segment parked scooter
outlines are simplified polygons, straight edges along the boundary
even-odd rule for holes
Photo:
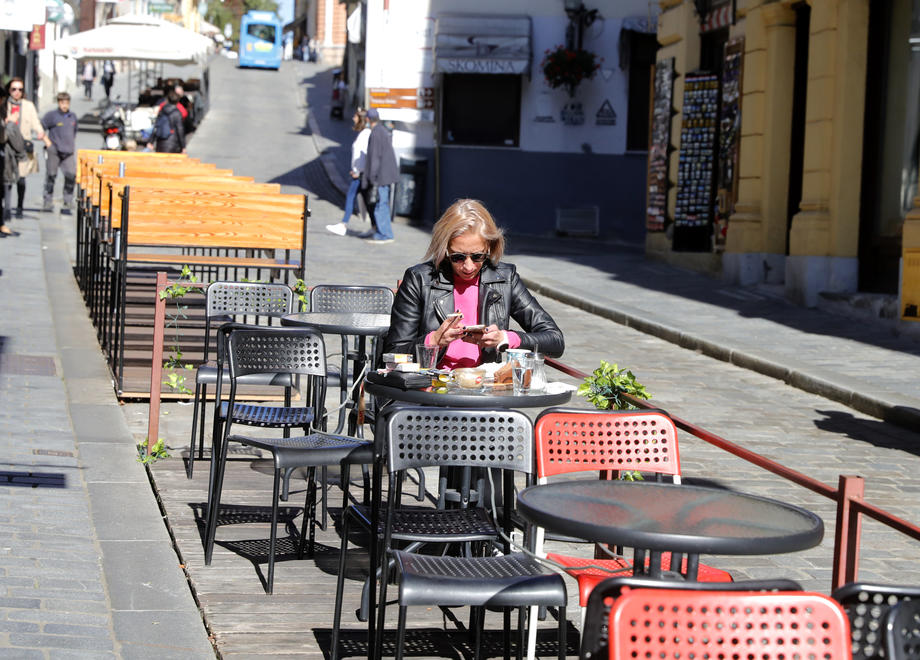
[[[110,103],[102,113],[100,117],[103,142],[103,148],[111,150],[125,150],[125,121],[126,117],[124,108],[120,104],[114,103]]]

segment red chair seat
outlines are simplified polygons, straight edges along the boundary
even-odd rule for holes
[[[594,587],[603,580],[612,577],[632,575],[632,561],[625,558],[609,559],[595,559],[580,557],[575,557],[553,553],[548,553],[547,558],[564,566],[577,568],[566,569],[569,574],[577,580],[579,588],[579,598],[580,606],[585,607],[589,596]],[[698,582],[733,582],[733,577],[726,571],[711,567],[701,563],[698,572]],[[662,564],[663,570],[670,570],[671,558],[671,552],[662,553]],[[681,569],[686,572],[688,558],[684,557]],[[647,557],[646,566],[650,563]]]

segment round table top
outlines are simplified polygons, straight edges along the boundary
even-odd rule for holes
[[[502,408],[543,407],[562,405],[569,401],[573,392],[569,390],[548,392],[544,391],[532,391],[525,394],[515,394],[510,390],[503,390],[496,392],[490,389],[479,390],[458,388],[451,388],[445,393],[422,390],[405,390],[365,381],[365,390],[369,393],[380,397],[422,405],[465,408]]]
[[[390,316],[386,314],[351,312],[302,312],[285,315],[281,319],[282,325],[309,326],[326,333],[339,334],[373,336],[384,335],[390,328]]]
[[[760,496],[709,487],[660,483],[593,479],[558,482],[525,488],[518,496],[518,508],[527,519],[552,531],[602,543],[654,550],[702,554],[757,555],[792,552],[816,546],[823,538],[824,528],[821,518],[805,509]]]

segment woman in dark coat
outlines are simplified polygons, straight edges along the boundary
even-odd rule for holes
[[[2,153],[2,185],[0,189],[2,193],[2,214],[0,214],[0,238],[19,235],[19,233],[12,230],[9,225],[12,203],[12,190],[19,180],[20,176],[19,164],[27,158],[25,142],[17,124],[13,122],[7,122],[7,112],[8,106],[5,99],[0,99],[0,153]]]
[[[384,343],[384,351],[413,354],[415,343],[439,346],[439,366],[450,368],[470,366],[499,360],[499,352],[507,348],[525,348],[558,358],[564,351],[564,340],[562,332],[521,281],[513,265],[501,262],[504,250],[504,238],[488,210],[478,200],[460,199],[448,208],[433,228],[431,241],[422,263],[408,269],[397,292],[391,315],[391,326]],[[521,331],[508,329],[511,318],[519,324]],[[485,325],[481,330],[469,331],[468,326]]]

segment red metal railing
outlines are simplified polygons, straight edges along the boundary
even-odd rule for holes
[[[865,486],[863,477],[840,474],[837,489],[806,475],[731,442],[718,435],[680,418],[671,416],[678,428],[729,453],[836,502],[837,510],[831,591],[848,582],[857,581],[859,553],[861,538],[861,516],[865,515],[920,542],[920,527],[863,500]],[[160,293],[170,285],[164,272],[157,273],[153,349],[147,446],[149,452],[157,440],[159,421],[160,397],[160,384],[162,373],[166,307],[166,300],[160,298]],[[547,358],[545,364],[574,378],[585,379],[589,374],[551,358]],[[660,408],[658,405],[626,395],[626,399],[639,408]]]
[[[865,486],[864,479],[858,476],[840,475],[837,489],[729,441],[681,418],[671,416],[677,427],[702,440],[831,500],[837,502],[837,509],[831,590],[857,579],[861,530],[861,515],[865,515],[920,542],[920,527],[863,500]],[[589,374],[550,358],[546,358],[546,364],[574,378],[587,378]],[[642,408],[660,408],[659,405],[626,395],[626,399],[636,406]]]

